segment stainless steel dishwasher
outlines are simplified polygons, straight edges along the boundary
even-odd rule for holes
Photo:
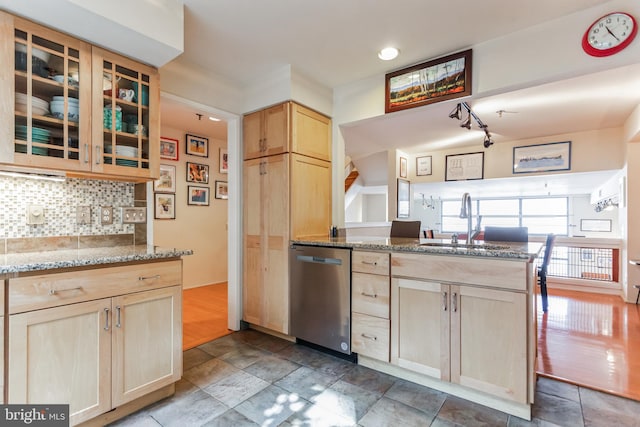
[[[290,249],[290,334],[300,340],[348,355],[351,353],[351,249],[327,247],[292,245]]]

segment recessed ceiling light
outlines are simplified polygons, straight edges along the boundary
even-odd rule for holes
[[[209,120],[217,122],[218,121],[220,121],[220,119],[210,116],[209,115]]]
[[[381,59],[386,61],[394,59],[398,56],[399,52],[400,51],[396,48],[392,47],[388,47],[383,49],[378,52],[378,57]]]

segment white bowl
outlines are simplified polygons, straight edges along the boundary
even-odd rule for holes
[[[65,97],[63,96],[53,96],[52,98],[52,102],[63,102],[65,101]],[[67,99],[70,105],[75,104],[75,105],[79,104],[79,100],[77,98],[69,97]]]

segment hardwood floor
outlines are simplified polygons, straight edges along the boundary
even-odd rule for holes
[[[227,329],[228,308],[227,307],[227,282],[183,290],[183,351],[190,349],[204,343],[231,333],[232,331]]]
[[[640,400],[640,305],[625,303],[617,296],[549,289],[549,313],[538,312],[538,351],[538,371],[540,375],[630,398],[636,400]]]

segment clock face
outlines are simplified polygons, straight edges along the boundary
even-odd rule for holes
[[[582,46],[586,53],[593,56],[608,56],[619,52],[628,46],[635,37],[637,33],[637,27],[635,19],[630,15],[625,13],[615,12],[604,16],[595,21],[586,32],[583,37]]]

